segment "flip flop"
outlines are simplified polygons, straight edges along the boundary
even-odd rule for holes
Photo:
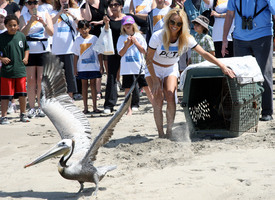
[[[85,114],[89,114],[91,112],[88,110],[83,110],[84,115]]]
[[[95,110],[91,113],[97,114],[102,113],[102,111],[98,109]]]

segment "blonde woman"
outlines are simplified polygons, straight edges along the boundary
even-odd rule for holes
[[[190,35],[188,26],[188,22],[186,14],[182,9],[175,8],[168,12],[164,19],[164,29],[158,31],[153,34],[149,42],[146,60],[152,83],[147,85],[151,86],[151,90],[154,97],[153,110],[154,108],[154,117],[158,132],[160,138],[170,138],[172,135],[172,128],[174,121],[176,111],[175,92],[177,88],[177,79],[179,75],[178,68],[178,62],[179,58],[182,54],[187,52],[188,48],[191,48],[201,55],[207,60],[219,66],[223,72],[225,74],[231,77],[235,76],[232,70],[228,68],[211,54],[202,49],[201,45],[198,45],[193,36]],[[167,129],[165,135],[163,128],[163,116],[162,109],[164,97],[165,96],[167,103],[166,115],[167,121]]]

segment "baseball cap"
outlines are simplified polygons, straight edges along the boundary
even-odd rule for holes
[[[134,24],[135,22],[135,21],[132,16],[127,15],[123,17],[122,20],[122,25],[130,24]]]
[[[1,8],[0,9],[0,15],[3,15],[5,18],[7,15],[7,11],[5,9]]]

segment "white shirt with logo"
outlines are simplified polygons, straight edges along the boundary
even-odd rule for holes
[[[155,53],[153,59],[153,60],[161,64],[166,65],[172,65],[178,62],[181,55],[179,55],[178,43],[178,39],[175,43],[170,43],[168,52],[164,47],[163,42],[163,38],[164,30],[159,30],[153,34],[149,42],[149,47],[157,51]],[[194,48],[197,44],[197,43],[193,36],[190,35],[189,39],[188,37],[188,42],[187,46],[183,46],[183,48],[181,52],[182,54],[187,52],[189,48]]]
[[[73,39],[71,31],[69,26],[59,17],[55,24],[52,26],[54,26],[54,30],[52,48],[52,53],[56,55],[72,54],[73,53],[72,48],[74,42]],[[78,32],[77,33],[76,26],[77,26],[73,19],[70,15],[66,15],[69,19],[69,21],[73,28],[75,32],[74,36],[76,37]],[[75,17],[80,18],[80,10],[78,9],[73,8],[69,8],[69,10]],[[54,10],[51,15],[53,17],[59,12],[55,10]]]
[[[93,50],[93,47],[98,39],[96,36],[92,35],[90,35],[90,37],[85,39],[81,36],[78,36],[75,41],[72,49],[73,53],[79,57],[77,64],[77,70],[78,72],[85,71],[100,71],[100,65],[98,60],[98,56],[97,52]]]
[[[143,55],[134,44],[131,44],[131,45],[127,50],[125,54],[121,57],[121,62],[120,75],[139,74],[140,70],[141,67],[144,66],[144,60]],[[120,36],[117,43],[117,51],[120,52],[127,40],[128,36],[128,35],[125,34]],[[136,38],[138,42],[145,50],[147,49],[147,45],[146,41],[142,35],[138,32],[137,31],[134,35]],[[144,74],[144,70],[143,68],[141,73]]]

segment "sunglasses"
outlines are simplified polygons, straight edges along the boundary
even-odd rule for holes
[[[117,7],[121,5],[119,3],[115,3],[113,4],[109,4],[109,6],[110,8],[115,7]]]
[[[170,19],[169,22],[171,25],[175,25],[179,27],[179,28],[182,27],[183,23],[181,22],[177,22],[177,23],[173,20]]]
[[[27,1],[27,4],[30,5],[35,4],[33,5],[38,5],[38,1]]]

